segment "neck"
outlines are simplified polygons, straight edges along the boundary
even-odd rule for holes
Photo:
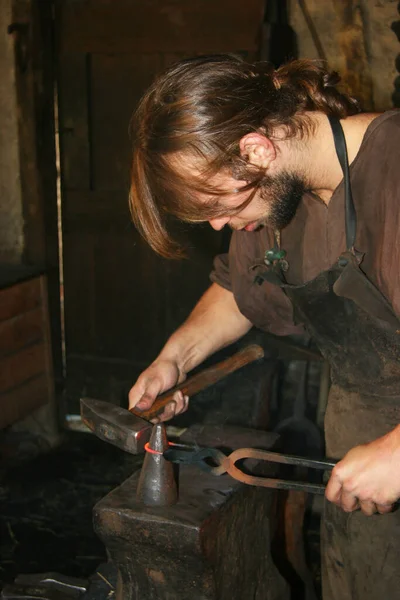
[[[294,142],[299,145],[297,155],[298,159],[298,172],[303,172],[310,189],[316,195],[327,205],[337,187],[343,179],[343,173],[336,153],[332,131],[326,115],[312,112],[307,114],[313,123],[314,129],[312,134],[306,139]],[[360,148],[365,132],[372,120],[378,116],[377,114],[357,114],[340,121],[345,135],[349,164],[353,162]]]

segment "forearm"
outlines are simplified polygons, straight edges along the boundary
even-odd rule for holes
[[[171,336],[161,352],[158,358],[175,360],[181,373],[185,374],[201,363],[209,356],[218,350],[232,343],[247,333],[252,326],[251,322],[242,315],[237,306],[233,294],[217,284],[212,284],[199,301],[185,322]]]

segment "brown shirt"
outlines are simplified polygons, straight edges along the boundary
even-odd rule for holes
[[[378,288],[392,306],[396,314],[400,315],[400,110],[393,110],[385,113],[374,119],[367,129],[358,153],[350,167],[351,184],[357,217],[356,249],[365,254],[360,266],[366,275]],[[265,251],[273,247],[273,234],[271,229],[265,227],[255,232],[233,231],[229,252],[216,258],[211,277],[212,281],[233,292],[240,311],[256,326],[266,331],[279,335],[296,333],[300,330],[294,325],[292,305],[281,289],[267,282],[260,285],[254,283],[254,272],[249,270],[251,266],[262,261]],[[305,195],[290,225],[281,232],[281,247],[286,250],[289,267],[286,276],[289,283],[300,284],[310,280],[334,264],[345,248],[344,186],[342,181],[334,192],[328,206],[311,194]]]

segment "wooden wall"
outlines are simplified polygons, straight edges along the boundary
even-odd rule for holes
[[[47,299],[46,278],[42,275],[11,284],[0,289],[0,429],[24,417],[35,409],[53,401],[53,380]]]

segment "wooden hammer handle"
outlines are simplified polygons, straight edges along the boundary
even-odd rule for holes
[[[163,411],[165,406],[173,400],[173,396],[179,389],[185,395],[190,397],[214,384],[229,374],[246,365],[264,356],[264,351],[261,346],[254,344],[246,347],[225,360],[218,363],[200,372],[189,378],[177,386],[158,396],[149,410],[141,411],[135,407],[129,410],[134,414],[146,420],[150,420],[156,417]]]

